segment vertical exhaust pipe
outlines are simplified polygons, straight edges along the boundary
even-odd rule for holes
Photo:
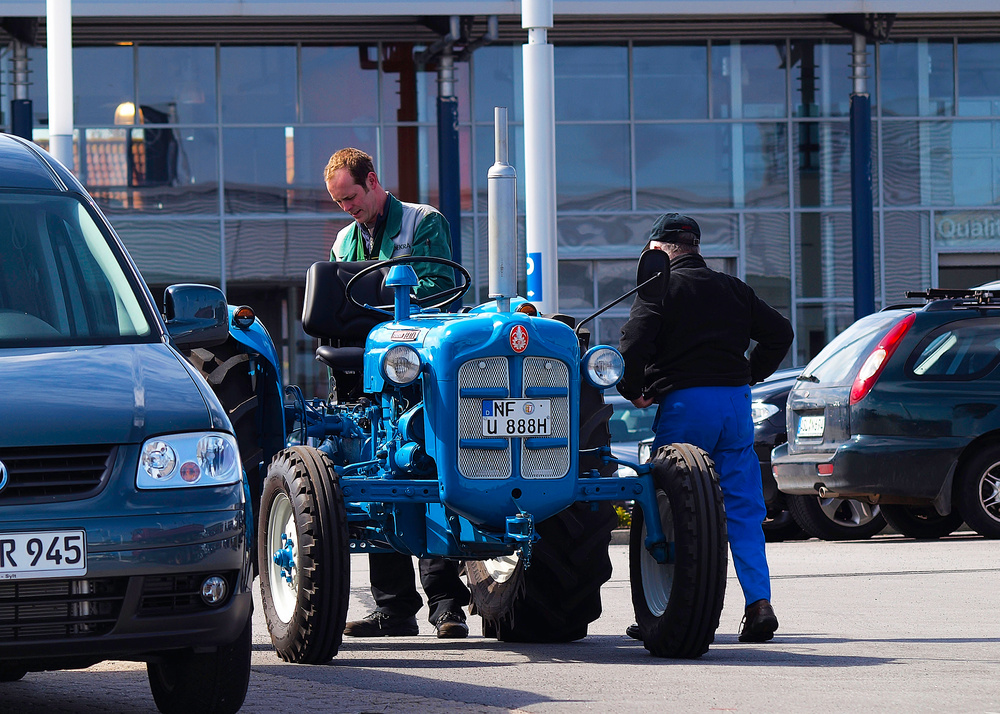
[[[508,162],[508,139],[507,108],[495,106],[495,162],[488,171],[488,238],[489,260],[489,298],[496,298],[499,312],[510,312],[510,298],[517,295],[516,184],[516,171]]]

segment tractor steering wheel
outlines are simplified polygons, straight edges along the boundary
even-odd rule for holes
[[[419,299],[411,297],[411,302],[421,307],[444,309],[454,300],[463,296],[468,292],[471,286],[471,274],[460,264],[448,259],[431,256],[420,256],[408,255],[390,259],[373,264],[363,269],[350,278],[346,286],[346,295],[349,301],[358,308],[393,317],[393,304],[373,306],[361,304],[354,296],[354,288],[361,278],[381,269],[391,267],[395,265],[425,262],[445,265],[460,272],[463,278],[463,284],[437,292]]]

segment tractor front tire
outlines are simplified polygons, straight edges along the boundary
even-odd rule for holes
[[[259,526],[258,552],[263,609],[273,645],[280,659],[293,663],[322,664],[333,658],[341,645],[346,621],[350,584],[349,544],[345,504],[333,465],[324,453],[311,447],[298,446],[279,452],[271,463],[263,488]]]
[[[465,566],[475,612],[483,618],[483,631],[505,642],[570,642],[587,636],[588,625],[599,617],[602,611],[600,588],[611,576],[612,568],[608,550],[611,531],[617,522],[617,517],[609,502],[578,503],[539,524],[537,528],[540,539],[532,546],[530,566],[526,569],[523,559],[516,554],[509,557],[484,561],[466,561]]]
[[[687,659],[694,659],[707,652],[719,624],[724,598],[728,565],[727,534],[723,497],[710,457],[702,450],[689,444],[674,444],[660,448],[653,458],[653,476],[658,513],[651,515],[659,518],[666,540],[667,563],[659,563],[645,547],[647,514],[640,508],[633,509],[630,539],[630,577],[634,610],[644,645],[654,656]]]

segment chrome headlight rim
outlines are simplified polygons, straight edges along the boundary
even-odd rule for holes
[[[141,446],[136,471],[136,488],[140,490],[158,490],[225,486],[241,483],[243,476],[243,469],[235,436],[226,432],[204,431],[159,435],[146,439]]]
[[[587,382],[592,386],[598,389],[606,389],[614,386],[619,383],[624,373],[624,359],[618,350],[608,345],[599,345],[589,349],[585,354],[582,361],[582,373]]]
[[[409,344],[397,344],[386,350],[381,359],[380,364],[382,375],[386,381],[398,387],[403,387],[414,383],[419,377],[423,369],[423,362],[418,351]],[[400,367],[405,368],[401,373]]]

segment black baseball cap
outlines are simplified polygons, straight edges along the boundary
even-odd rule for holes
[[[658,217],[654,223],[649,236],[649,240],[672,243],[695,245],[699,245],[701,233],[699,225],[695,220],[687,216],[676,213],[667,213]],[[687,236],[680,238],[680,233],[687,233],[695,235],[694,239],[690,240]]]

